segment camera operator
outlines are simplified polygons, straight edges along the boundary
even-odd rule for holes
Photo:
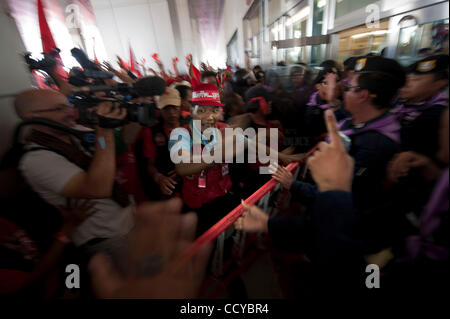
[[[99,118],[99,123],[96,129],[96,142],[93,156],[82,149],[71,135],[62,132],[49,127],[41,126],[34,126],[31,132],[26,138],[25,153],[22,157],[19,166],[21,172],[34,191],[50,204],[56,206],[70,206],[70,199],[83,198],[92,200],[98,213],[88,218],[73,232],[71,240],[78,247],[83,246],[83,251],[90,254],[100,250],[106,250],[111,243],[110,239],[117,238],[129,232],[132,226],[132,214],[133,209],[127,193],[114,182],[116,170],[114,133],[110,124],[115,121],[118,123],[126,117],[126,109],[119,109],[114,103],[99,103],[97,111]],[[68,103],[64,95],[55,91],[47,90],[27,90],[17,95],[14,103],[17,114],[23,119],[41,118],[53,121],[68,127],[76,126],[74,109]]]

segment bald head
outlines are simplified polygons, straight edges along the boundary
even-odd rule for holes
[[[14,104],[15,109],[18,116],[23,119],[31,117],[31,112],[41,109],[43,109],[62,103],[62,104],[67,103],[67,101],[64,95],[58,92],[53,90],[35,89],[30,89],[17,94],[15,99]]]

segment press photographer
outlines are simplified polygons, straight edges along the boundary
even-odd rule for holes
[[[72,240],[76,246],[91,247],[95,243],[126,234],[131,229],[132,223],[131,213],[133,208],[127,195],[114,181],[116,170],[114,133],[109,124],[116,121],[122,121],[126,116],[126,110],[113,103],[106,102],[98,104],[97,113],[100,119],[95,131],[95,150],[94,154],[89,154],[80,146],[78,141],[71,135],[53,128],[39,125],[33,126],[31,133],[26,138],[25,152],[20,161],[19,168],[24,177],[33,190],[49,203],[55,206],[70,206],[71,199],[82,198],[92,199],[95,204],[98,213],[89,218],[73,233]],[[75,127],[76,121],[74,109],[62,94],[52,90],[28,90],[17,95],[14,105],[17,113],[24,120],[37,118],[46,119],[60,124],[67,127]]]

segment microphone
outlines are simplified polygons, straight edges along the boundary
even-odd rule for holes
[[[84,51],[78,48],[73,48],[71,51],[72,56],[76,59],[79,64],[86,70],[90,70],[101,71],[95,63],[90,60]]]
[[[149,77],[144,77],[137,80],[134,84],[134,88],[136,92],[139,96],[159,96],[163,94],[166,90],[166,83],[163,78],[156,76],[147,76]]]
[[[111,91],[128,92],[133,91],[139,96],[147,97],[150,96],[157,96],[161,95],[165,92],[166,88],[166,82],[161,77],[153,76],[150,76],[138,79],[135,83],[121,83],[113,85],[86,86],[72,89],[73,94],[88,93],[92,93],[102,91]]]

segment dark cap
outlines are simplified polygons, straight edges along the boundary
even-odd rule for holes
[[[295,75],[299,75],[304,76],[307,72],[308,74],[308,66],[304,64],[296,64],[291,66],[290,65],[289,73],[291,77]]]
[[[267,101],[271,100],[270,94],[266,88],[260,85],[256,85],[247,90],[245,94],[246,106],[246,111],[249,112],[255,112],[257,111],[259,107],[259,103],[255,103],[251,101],[251,100],[255,98],[262,97]]]
[[[322,82],[327,74],[332,73],[337,74],[339,77],[339,71],[335,66],[329,65],[327,65],[323,67],[319,67],[320,70],[316,77],[314,81],[314,84],[317,84]]]
[[[448,71],[449,65],[448,60],[449,56],[444,54],[436,55],[427,57],[421,60],[414,63],[407,68],[407,73],[420,74],[429,74],[436,73],[444,71]]]
[[[356,63],[357,60],[362,57],[356,56],[352,57],[350,57],[346,59],[343,63],[345,70],[354,70]]]
[[[253,98],[258,97],[263,97],[267,100],[271,99],[270,98],[270,95],[267,89],[263,86],[259,85],[255,85],[247,90],[245,94],[245,98],[247,102],[248,101]]]
[[[264,79],[265,75],[264,71],[259,71],[255,73],[255,77],[257,81],[258,79],[258,81],[262,79]]]
[[[402,87],[405,83],[406,79],[405,71],[403,67],[396,61],[392,59],[386,58],[379,56],[371,56],[367,57],[362,57],[357,59],[355,65],[354,69],[356,74],[372,73],[376,73],[380,74],[385,75],[390,78],[393,84],[398,88]]]
[[[335,68],[339,71],[340,68],[338,63],[334,60],[325,60],[318,66],[321,68],[328,69]]]

